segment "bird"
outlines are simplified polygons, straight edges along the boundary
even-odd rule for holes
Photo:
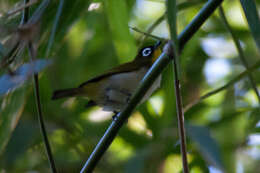
[[[125,63],[115,67],[97,76],[86,81],[75,88],[63,89],[54,91],[51,99],[53,100],[70,97],[85,97],[89,100],[87,105],[87,107],[94,106],[99,106],[103,108],[103,111],[109,111],[117,113],[121,111],[128,103],[132,95],[137,88],[146,73],[160,55],[161,51],[160,44],[161,46],[161,41],[157,41],[157,43],[155,44],[143,47],[139,50],[135,58],[130,62]],[[144,101],[148,99],[153,92],[160,87],[161,75],[159,75],[153,84],[142,99],[139,104],[143,103]]]

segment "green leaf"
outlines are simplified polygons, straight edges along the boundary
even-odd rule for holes
[[[145,166],[145,160],[147,160],[148,152],[144,150],[140,150],[142,151],[136,152],[137,154],[129,160],[126,166],[125,171],[126,173],[130,173],[134,172],[136,173],[140,173],[144,172]]]
[[[35,137],[38,136],[39,132],[39,130],[37,126],[38,125],[37,122],[33,121],[25,121],[21,120],[18,124],[14,131],[13,130],[12,136],[9,141],[4,153],[3,154],[3,160],[1,160],[1,162],[4,161],[5,167],[12,167],[15,163],[19,157],[21,157],[26,154],[26,153],[32,146],[35,141]],[[19,147],[17,147],[17,144],[19,144]]]
[[[197,126],[186,123],[186,127],[188,136],[196,143],[198,148],[202,155],[205,159],[207,161],[214,166],[219,169],[223,170],[223,165],[220,154],[219,155],[220,151],[217,143],[211,136],[208,128],[201,126]]]
[[[125,59],[120,59],[121,62],[125,62],[131,60],[135,57],[137,51],[133,37],[130,33],[128,25],[129,18],[128,13],[126,1],[111,0],[107,0],[104,2],[107,16],[109,21],[110,27],[110,29],[112,33],[114,43],[117,53],[120,58],[124,58]]]
[[[245,15],[250,29],[255,41],[257,46],[260,52],[260,22],[259,18],[258,13],[255,2],[254,0],[240,0],[240,2],[243,8],[244,12]]]
[[[247,124],[248,128],[248,133],[256,133],[254,132],[258,130],[255,129],[257,129],[259,130],[260,128],[256,126],[258,125],[257,124],[260,120],[260,116],[259,118],[260,112],[259,107],[258,107],[254,109],[253,109],[248,118],[248,126]]]
[[[26,95],[25,90],[26,92],[25,88],[20,88],[22,89],[17,90],[9,96],[8,96],[3,99],[0,111],[0,154],[4,151],[5,147],[7,144],[10,138],[13,131],[16,127],[17,125],[24,108],[25,102],[25,97]]]

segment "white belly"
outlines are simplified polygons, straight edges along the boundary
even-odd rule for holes
[[[103,110],[108,111],[121,111],[121,110],[128,102],[131,96],[137,88],[146,73],[148,69],[147,68],[143,68],[136,72],[130,72],[118,74],[112,76],[108,78],[108,80],[105,86],[104,85],[105,100],[102,104],[103,108]],[[152,93],[158,88],[160,87],[161,75],[156,79],[156,80],[149,90],[148,90],[143,98],[140,103],[142,103],[149,98]]]

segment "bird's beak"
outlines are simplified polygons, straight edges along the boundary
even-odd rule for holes
[[[157,41],[157,42],[154,46],[154,51],[152,61],[153,64],[155,62],[162,52],[160,48],[160,46],[162,42],[161,41]]]
[[[158,40],[154,46],[154,50],[155,50],[160,46],[162,42],[159,40]]]

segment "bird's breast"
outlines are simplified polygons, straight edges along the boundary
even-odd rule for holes
[[[146,73],[149,69],[145,67],[135,71],[116,74],[110,76],[105,79],[101,80],[98,85],[99,89],[98,95],[95,96],[95,98],[90,98],[93,100],[99,105],[102,106],[105,111],[121,111],[121,110],[128,102],[131,96],[138,86]],[[160,85],[160,83],[161,77],[159,77],[149,90],[146,93],[144,97],[141,102],[144,102]]]

